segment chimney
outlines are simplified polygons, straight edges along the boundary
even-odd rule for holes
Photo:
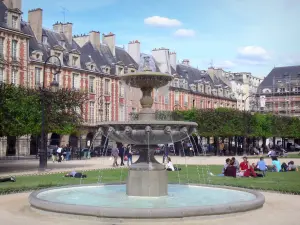
[[[53,26],[53,30],[58,33],[63,33],[63,23],[60,22],[56,22]]]
[[[41,8],[37,8],[37,9],[30,10],[28,13],[28,22],[38,42],[38,43],[42,43],[42,30],[43,10]]]
[[[190,61],[188,59],[184,59],[182,62],[182,64],[189,66],[190,65]]]
[[[94,47],[95,48],[99,50],[100,52],[100,32],[96,31],[91,31],[89,34],[89,40]]]
[[[139,64],[140,60],[140,42],[137,40],[129,42],[128,47],[128,54],[133,58],[135,62]]]
[[[22,11],[22,0],[3,0],[3,2],[6,6],[8,9],[20,9],[18,10]]]
[[[102,42],[107,45],[109,46],[107,47],[109,47],[112,54],[113,56],[117,55],[115,53],[115,34],[114,34],[110,32],[110,33],[106,35],[104,33],[102,37]]]
[[[68,22],[69,23],[61,23],[58,22],[53,25],[53,30],[58,33],[63,33],[65,35],[68,42],[68,43],[72,44],[72,30],[73,24]]]
[[[176,71],[177,60],[177,56],[176,52],[170,52],[169,56],[170,58],[170,64]]]
[[[63,25],[63,32],[66,37],[68,42],[70,43],[68,44],[72,44],[72,30],[73,24],[71,23],[66,23],[64,24]]]

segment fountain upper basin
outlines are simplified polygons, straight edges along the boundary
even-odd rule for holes
[[[179,141],[187,138],[190,134],[194,132],[196,127],[197,127],[197,123],[193,122],[173,121],[169,121],[147,120],[149,121],[141,120],[136,121],[122,122],[101,122],[99,125],[99,132],[105,135],[108,135],[110,139],[112,139],[117,142],[139,145],[153,145],[165,143],[170,143]]]

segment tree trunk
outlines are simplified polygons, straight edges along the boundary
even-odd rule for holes
[[[235,138],[235,155],[238,155],[238,139],[237,141],[238,137],[236,135]]]

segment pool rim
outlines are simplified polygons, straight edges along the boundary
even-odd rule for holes
[[[213,185],[195,184],[177,184],[175,185],[202,187],[208,187],[218,189],[224,189],[249,193],[254,195],[255,199],[246,201],[242,201],[226,204],[202,206],[175,207],[167,208],[136,208],[114,207],[108,207],[67,204],[54,202],[38,198],[38,195],[44,192],[60,189],[82,187],[94,187],[114,185],[124,185],[124,183],[106,183],[104,184],[90,184],[72,185],[48,188],[35,191],[30,194],[28,198],[31,207],[41,210],[57,213],[86,216],[113,218],[133,218],[137,219],[172,218],[179,218],[188,217],[205,216],[236,213],[244,212],[261,208],[265,202],[265,198],[263,194],[255,190],[241,188],[237,187]]]

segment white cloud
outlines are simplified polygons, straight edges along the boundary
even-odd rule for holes
[[[193,37],[197,34],[196,33],[194,30],[190,29],[178,29],[174,34],[175,36],[180,37]]]
[[[272,59],[271,58],[269,54],[264,48],[257,46],[246,46],[238,49],[237,61],[244,64],[258,65],[265,64],[268,60]]]
[[[152,16],[144,19],[144,23],[148,25],[160,27],[177,27],[182,25],[182,24],[179,20],[175,19],[171,19],[166,17],[154,16]]]

